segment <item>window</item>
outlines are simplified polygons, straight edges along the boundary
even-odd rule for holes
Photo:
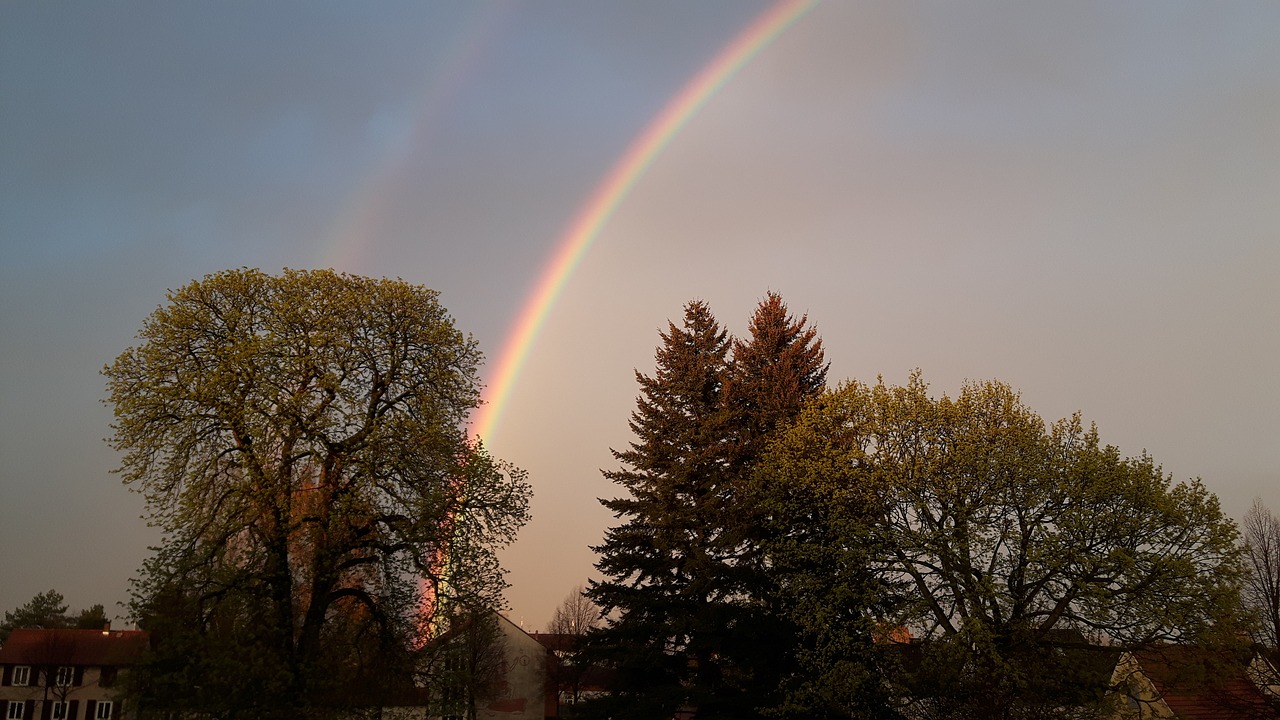
[[[12,685],[19,686],[25,686],[29,684],[30,678],[30,666],[15,666],[12,675]]]
[[[51,716],[52,720],[67,720],[67,702],[55,702],[52,707],[52,712]]]
[[[25,716],[25,702],[18,700],[10,700],[8,705],[7,716],[7,720],[22,720]]]
[[[114,666],[103,666],[100,671],[98,684],[102,687],[111,687],[117,679],[117,668]]]
[[[97,720],[109,720],[112,716],[112,701],[101,701],[96,705],[95,718]]]
[[[74,677],[74,668],[70,666],[60,666],[57,671],[56,680],[55,684],[60,687],[70,686],[72,684]]]

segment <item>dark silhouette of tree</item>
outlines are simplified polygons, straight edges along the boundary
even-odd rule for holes
[[[3,622],[0,626],[0,644],[7,639],[11,631],[16,628],[60,628],[66,626],[68,605],[64,601],[63,595],[55,590],[51,590],[38,594],[25,604],[12,611],[6,611]]]
[[[562,698],[566,700],[571,712],[576,709],[581,699],[583,681],[592,670],[592,666],[583,651],[583,641],[589,632],[601,626],[602,620],[599,608],[585,595],[583,586],[579,585],[574,588],[555,611],[546,631],[552,638],[554,659],[549,674],[549,681],[555,690],[558,704]]]
[[[102,629],[111,621],[107,616],[103,604],[96,604],[83,610],[77,615],[73,621],[69,621],[69,626],[78,629]]]
[[[747,717],[729,686],[723,645],[727,619],[736,591],[726,586],[730,570],[723,555],[722,529],[734,508],[733,479],[729,473],[730,433],[723,397],[728,339],[706,304],[697,300],[686,305],[682,327],[670,322],[656,354],[656,371],[652,377],[635,373],[642,390],[629,424],[636,438],[626,450],[613,452],[624,467],[604,474],[627,491],[627,496],[602,501],[623,523],[607,530],[597,566],[606,579],[592,583],[586,595],[610,618],[606,626],[588,637],[589,657],[616,670],[612,697],[591,704],[592,711],[618,718],[671,717],[680,707],[697,706],[700,717]]]
[[[1244,586],[1245,598],[1249,606],[1256,614],[1260,625],[1255,635],[1256,640],[1269,649],[1273,657],[1280,659],[1280,603],[1280,520],[1258,498],[1241,521],[1242,540],[1245,546],[1245,555],[1250,572],[1246,577]]]
[[[593,707],[603,714],[638,717],[695,708],[699,718],[750,718],[779,702],[778,689],[788,657],[781,644],[791,640],[786,618],[779,616],[762,563],[760,525],[749,489],[750,477],[766,443],[824,388],[827,367],[816,331],[790,315],[780,296],[770,292],[752,316],[747,341],[731,341],[701,301],[687,305],[683,329],[671,324],[657,353],[657,373],[651,378],[636,373],[642,390],[630,425],[637,438],[628,451],[614,453],[628,468],[605,474],[627,490],[631,497],[603,501],[625,524],[608,531],[598,567],[610,579],[593,585],[588,594],[612,619],[606,628],[588,636],[590,658],[615,665],[617,676],[614,697]]]
[[[504,679],[503,675],[506,662],[505,642],[496,614],[490,611],[451,606],[441,614],[437,635],[416,656],[418,684],[429,689],[429,713],[431,717],[463,717],[473,720],[477,717],[477,708],[499,695]]]
[[[88,629],[101,629],[110,621],[102,604],[95,604],[75,614],[69,614],[67,605],[62,594],[54,589],[38,594],[25,604],[14,610],[5,612],[3,621],[0,625],[0,645],[5,641],[14,628],[41,628],[52,629],[65,628]]]

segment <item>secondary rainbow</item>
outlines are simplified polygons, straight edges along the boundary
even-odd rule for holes
[[[555,253],[523,307],[499,357],[494,374],[489,383],[485,400],[475,416],[475,433],[481,439],[491,439],[528,354],[558,296],[596,237],[634,185],[681,127],[750,59],[814,6],[818,0],[781,0],[762,13],[674,96],[633,142],[589,197],[557,244]]]

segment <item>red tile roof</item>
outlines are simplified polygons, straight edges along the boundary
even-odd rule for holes
[[[1247,662],[1226,653],[1209,651],[1187,646],[1162,646],[1138,651],[1134,653],[1143,673],[1150,679],[1170,709],[1184,720],[1277,720],[1280,715],[1246,674]]]
[[[22,628],[13,630],[8,639],[0,649],[0,664],[37,665],[72,665],[95,666],[130,665],[138,662],[148,647],[148,633],[144,631],[132,631]]]

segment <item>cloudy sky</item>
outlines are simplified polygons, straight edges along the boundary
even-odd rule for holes
[[[1235,518],[1257,497],[1280,509],[1280,2],[904,3],[826,2],[805,13],[724,84],[664,147],[591,245],[549,314],[487,445],[531,474],[534,519],[506,555],[513,619],[539,630],[568,592],[593,574],[591,550],[613,520],[595,500],[619,492],[599,475],[630,438],[626,423],[637,396],[633,370],[651,372],[658,331],[693,298],[706,300],[731,332],[742,333],[755,304],[771,289],[818,326],[832,363],[831,379],[903,381],[917,367],[938,393],[954,393],[965,378],[1007,380],[1048,420],[1079,410],[1128,455],[1147,450],[1177,479],[1201,476]],[[225,267],[325,267],[428,285],[489,354],[486,378],[571,222],[608,173],[669,102],[771,5],[749,0],[611,2],[542,0],[536,2],[4,3],[0,9],[0,610],[56,587],[75,608],[120,602],[154,535],[139,517],[142,503],[115,478],[101,368],[122,351],[168,290]]]

